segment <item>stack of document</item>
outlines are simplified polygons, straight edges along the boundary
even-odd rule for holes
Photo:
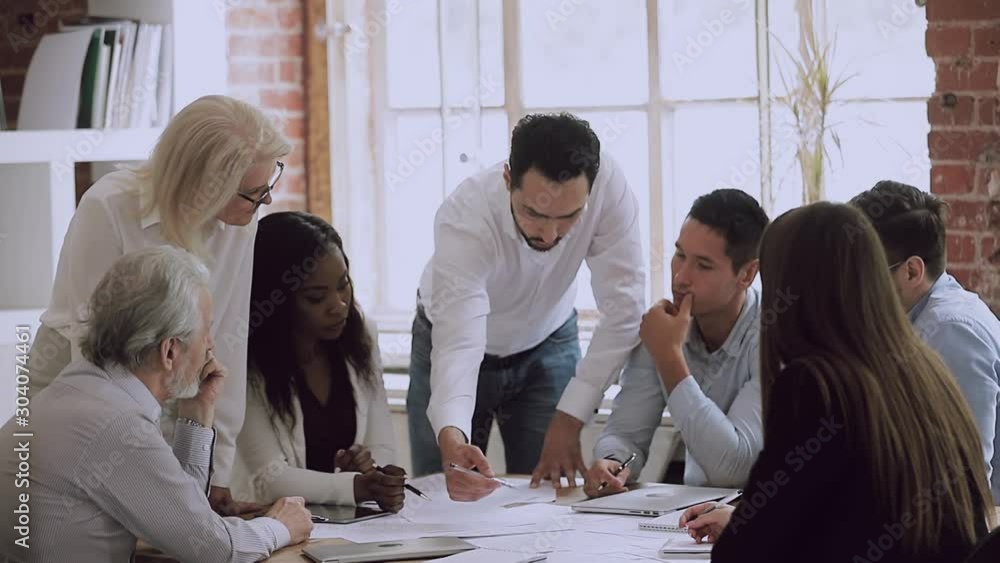
[[[408,493],[404,509],[398,514],[352,524],[316,524],[310,539],[341,538],[355,542],[399,541],[427,537],[458,537],[479,548],[441,561],[497,563],[526,563],[544,560],[548,563],[622,562],[631,561],[709,559],[712,544],[696,544],[686,532],[641,530],[639,523],[652,523],[654,518],[619,515],[575,512],[568,506],[555,503],[556,493],[550,484],[531,490],[528,479],[509,479],[514,488],[502,487],[487,497],[475,502],[454,502],[449,499],[442,474],[410,480],[412,484],[430,497],[428,501]],[[674,525],[680,513],[673,513]],[[664,518],[660,525],[670,523]]]
[[[75,24],[60,23],[60,32],[43,36],[28,68],[18,120],[18,129],[125,128],[138,128],[164,125],[169,118],[171,106],[172,74],[172,38],[169,25],[143,23],[131,20],[96,18],[86,18]]]

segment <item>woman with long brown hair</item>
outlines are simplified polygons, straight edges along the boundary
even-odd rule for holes
[[[874,229],[861,213],[846,205],[818,203],[783,214],[765,231],[761,251],[762,297],[761,370],[765,444],[739,506],[709,510],[711,503],[692,507],[682,519],[697,540],[717,541],[712,561],[752,560],[830,562],[961,562],[985,533],[993,513],[977,431],[966,403],[940,358],[915,335],[893,288],[885,253]]]

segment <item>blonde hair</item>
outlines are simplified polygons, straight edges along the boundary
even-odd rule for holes
[[[163,237],[167,241],[204,258],[205,230],[235,195],[249,169],[257,163],[275,160],[291,152],[291,144],[261,110],[247,103],[223,95],[210,95],[201,97],[185,107],[169,122],[154,148],[151,158],[134,170],[151,197],[141,211],[143,218],[158,210]]]

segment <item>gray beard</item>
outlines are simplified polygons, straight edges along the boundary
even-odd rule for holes
[[[198,394],[201,381],[197,378],[190,384],[186,386],[181,386],[182,378],[176,378],[167,386],[173,400],[186,399],[194,398]]]

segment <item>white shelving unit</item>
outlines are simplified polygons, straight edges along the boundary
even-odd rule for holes
[[[102,130],[88,129],[64,130],[14,131],[0,132],[0,164],[34,164],[54,162],[70,166],[76,162],[134,161],[146,159],[160,134],[162,128],[143,128],[139,129],[106,129]]]
[[[132,129],[21,131],[0,132],[0,278],[0,366],[13,366],[15,324],[28,324],[37,329],[39,316],[48,304],[60,249],[75,208],[75,188],[74,165],[78,162],[111,163],[141,161],[148,157],[162,130],[158,128]],[[169,24],[173,35],[172,114],[202,95],[226,93],[226,53],[225,2],[214,0],[88,0],[88,13],[93,16],[129,18],[152,23]],[[0,423],[6,419],[13,404],[12,385],[4,385],[0,391]],[[95,246],[106,241],[87,241]]]

